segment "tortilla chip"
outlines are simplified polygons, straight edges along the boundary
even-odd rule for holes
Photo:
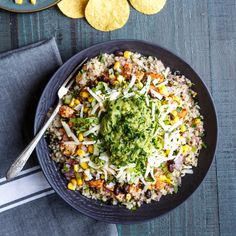
[[[130,0],[131,5],[138,11],[145,14],[153,14],[157,13],[162,10],[162,9],[165,5],[166,4],[166,0]]]
[[[89,0],[85,10],[85,16],[87,20],[91,26],[98,30],[105,31],[110,31],[118,29],[122,27],[127,23],[129,16],[130,12],[130,8],[127,0]]]
[[[58,6],[62,13],[68,17],[77,19],[78,18],[83,18],[84,16],[85,8],[88,2],[88,0],[63,0],[58,3]]]

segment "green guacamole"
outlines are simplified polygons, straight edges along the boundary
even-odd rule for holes
[[[146,166],[146,162],[147,158],[150,154],[152,143],[152,139],[154,131],[155,125],[152,119],[151,109],[146,105],[145,99],[146,98],[142,97],[135,96],[130,98],[120,98],[114,101],[109,102],[107,108],[107,112],[102,119],[101,124],[101,135],[105,146],[107,150],[110,154],[111,159],[111,163],[117,166],[124,166],[130,163],[136,163],[136,170],[142,170]]]

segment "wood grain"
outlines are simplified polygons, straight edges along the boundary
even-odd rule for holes
[[[1,24],[0,29],[0,51],[2,52],[12,49],[10,40],[11,39],[10,22],[10,14],[8,14],[0,12],[0,20]]]
[[[204,182],[194,194],[183,205],[166,215],[153,221],[137,225],[127,226],[117,225],[119,235],[217,235],[234,235],[234,224],[236,220],[236,163],[235,159],[236,149],[236,135],[234,129],[236,122],[236,108],[234,100],[236,96],[235,64],[236,60],[236,9],[235,0],[173,0],[167,2],[166,6],[158,15],[146,16],[138,13],[132,9],[130,19],[127,25],[120,30],[109,33],[99,32],[90,27],[85,20],[71,20],[59,13],[56,7],[39,13],[26,15],[13,15],[6,12],[0,11],[0,51],[4,51],[54,36],[57,42],[64,61],[78,51],[94,44],[112,39],[142,39],[157,43],[175,52],[191,64],[208,86],[215,100],[219,117],[220,137],[216,159],[211,168]]]
[[[209,13],[210,25],[209,29],[210,41],[211,70],[212,76],[212,91],[218,111],[219,125],[220,127],[218,151],[216,156],[217,170],[217,178],[219,202],[219,211],[220,233],[228,236],[235,235],[236,209],[236,186],[235,182],[236,178],[236,134],[235,130],[236,120],[236,107],[235,103],[236,91],[236,66],[235,68],[236,57],[236,2],[233,0],[222,1],[224,0],[212,1],[209,1]]]

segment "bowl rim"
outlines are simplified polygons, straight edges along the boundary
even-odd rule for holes
[[[1,6],[0,4],[0,9],[4,9],[3,10],[15,13],[33,13],[38,12],[44,10],[45,10],[54,6],[60,2],[62,0],[55,0],[55,2],[50,4],[47,6],[38,8],[34,10],[17,10],[7,7]]]
[[[55,77],[56,77],[62,67],[69,65],[71,60],[75,59],[79,54],[83,54],[93,49],[101,46],[105,46],[110,43],[138,43],[161,49],[173,55],[176,59],[181,61],[193,71],[200,80],[203,85],[204,86],[209,97],[210,101],[212,105],[212,115],[215,120],[215,137],[214,141],[215,141],[214,145],[211,159],[209,165],[206,170],[202,175],[202,179],[197,183],[195,189],[187,194],[186,194],[185,198],[181,199],[179,203],[175,206],[163,213],[157,216],[148,217],[145,219],[136,219],[127,221],[125,220],[119,221],[121,220],[107,220],[92,216],[84,210],[80,210],[76,208],[70,203],[68,199],[66,199],[53,187],[53,183],[50,182],[49,177],[45,174],[43,166],[41,164],[37,146],[36,149],[37,158],[42,169],[43,173],[50,185],[61,198],[74,209],[87,216],[94,219],[109,223],[122,224],[126,225],[129,224],[135,224],[144,222],[149,221],[156,218],[164,215],[178,207],[184,203],[199,187],[202,183],[206,176],[212,164],[215,157],[218,145],[218,138],[219,132],[218,134],[219,127],[217,114],[216,109],[213,98],[208,88],[205,83],[193,68],[184,60],[170,50],[158,45],[158,44],[143,40],[129,39],[126,39],[117,40],[111,40],[100,43],[95,44],[80,51],[71,57],[61,66],[58,69],[48,81],[42,93],[38,103],[35,115],[34,126],[34,134],[38,133],[37,132],[37,127],[38,119],[37,114],[39,114],[40,105],[42,101],[45,91],[50,81]],[[81,62],[84,58],[82,56],[80,60]],[[94,201],[93,199],[90,200]],[[46,118],[46,113],[45,116]]]

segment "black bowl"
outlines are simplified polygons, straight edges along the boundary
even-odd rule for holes
[[[131,211],[123,207],[107,205],[98,201],[89,199],[83,196],[78,192],[71,191],[67,190],[66,181],[59,171],[55,162],[51,160],[46,141],[42,138],[36,149],[39,162],[48,181],[52,187],[67,203],[80,212],[97,220],[113,223],[137,223],[157,217],[175,208],[187,199],[197,188],[205,177],[214,157],[217,141],[217,119],[215,110],[212,99],[205,85],[193,69],[184,61],[169,51],[149,42],[133,40],[118,40],[99,44],[91,47],[80,52],[67,61],[54,75],[47,85],[40,99],[37,109],[35,119],[35,132],[40,128],[44,121],[49,108],[53,106],[57,98],[57,90],[76,65],[78,65],[85,57],[91,58],[101,53],[112,53],[117,50],[128,50],[140,53],[144,55],[151,55],[157,57],[167,66],[174,70],[178,70],[194,83],[194,89],[198,94],[197,98],[201,109],[201,113],[204,117],[204,126],[206,133],[205,142],[208,147],[201,150],[199,158],[198,167],[194,169],[194,174],[185,176],[183,179],[182,185],[177,194],[163,196],[159,202],[154,202],[150,204],[145,204],[140,208],[135,211]]]

